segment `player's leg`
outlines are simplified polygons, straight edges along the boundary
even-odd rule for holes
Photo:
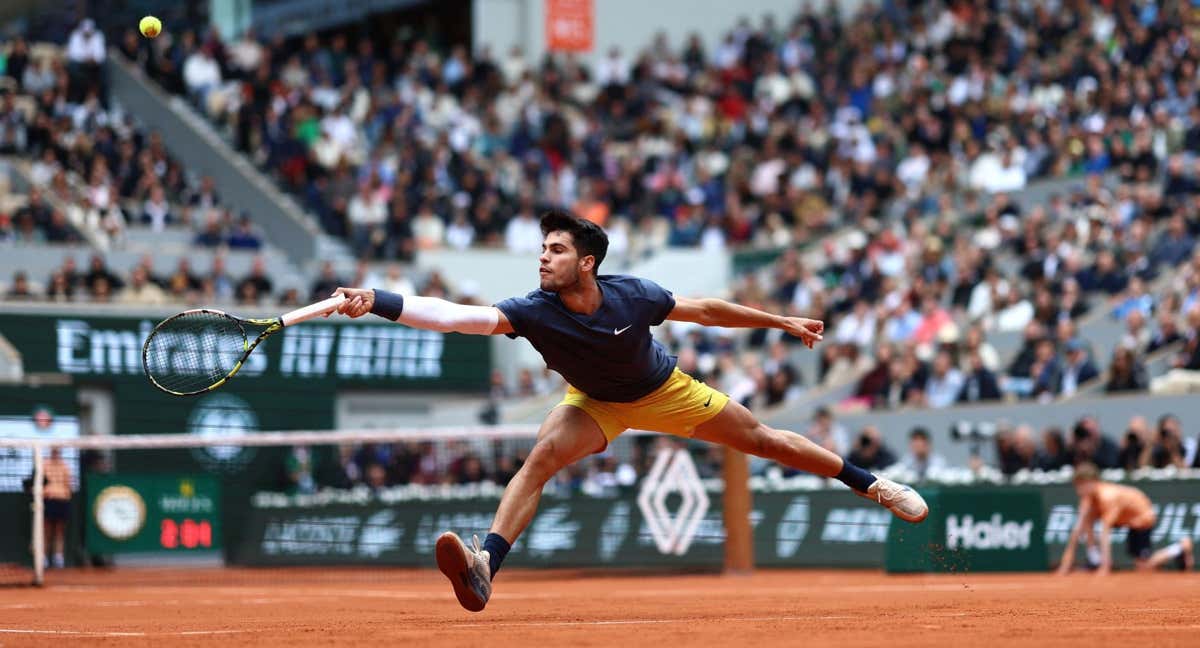
[[[526,528],[535,514],[544,485],[561,469],[587,456],[604,450],[608,442],[600,426],[587,412],[576,407],[563,405],[553,409],[540,428],[537,440],[527,459],[506,488],[492,524],[491,532],[501,536],[511,544]]]
[[[918,522],[924,520],[928,513],[928,507],[919,494],[907,487],[876,476],[856,466],[796,433],[772,428],[759,421],[748,409],[731,399],[718,414],[695,428],[694,438],[728,446],[743,452],[770,459],[787,466],[822,476],[836,478],[860,494],[875,500],[905,521]]]
[[[1191,538],[1185,537],[1151,554],[1148,559],[1135,561],[1135,567],[1140,570],[1153,570],[1173,560],[1179,561],[1180,567],[1186,571],[1191,571],[1193,560],[1193,544]]]
[[[52,560],[53,564],[56,568],[63,568],[65,565],[65,520],[61,519],[57,519],[52,523],[53,531],[53,556]]]
[[[436,555],[439,568],[450,580],[461,605],[471,611],[481,611],[490,597],[492,579],[511,546],[530,523],[536,511],[544,485],[561,469],[606,447],[607,441],[601,427],[594,418],[582,409],[568,405],[561,405],[552,410],[540,428],[537,440],[527,459],[506,487],[489,533],[481,547],[476,539],[470,549],[454,532],[443,533],[437,541]]]

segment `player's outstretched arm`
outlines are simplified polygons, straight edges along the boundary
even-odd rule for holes
[[[1078,540],[1087,528],[1090,536],[1090,528],[1094,519],[1091,511],[1090,500],[1085,498],[1081,501],[1076,522],[1069,536],[1057,572],[1061,576],[1069,573],[1073,564]]]
[[[445,332],[486,335],[512,333],[513,329],[506,316],[498,309],[492,306],[462,305],[436,298],[416,296],[404,297],[398,294],[380,290],[339,287],[334,291],[334,295],[342,294],[348,298],[338,308],[339,313],[355,318],[371,313],[415,328]]]
[[[693,322],[708,326],[716,326],[732,328],[777,328],[799,338],[810,348],[823,339],[824,323],[819,320],[775,315],[767,312],[714,298],[695,299],[676,297],[674,309],[667,316],[668,320]]]

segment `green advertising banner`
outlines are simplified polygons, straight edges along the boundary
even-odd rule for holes
[[[223,547],[220,482],[208,475],[121,475],[89,474],[87,493],[86,541],[89,552],[97,554],[148,553],[181,554],[220,551]]]
[[[431,389],[457,391],[485,391],[490,377],[490,356],[487,336],[458,335],[419,330],[375,320],[328,319],[288,328],[265,341],[249,358],[235,380],[238,385],[287,390],[294,386],[315,384],[396,389]],[[66,316],[0,313],[0,333],[22,353],[26,372],[50,372],[71,374],[86,382],[145,381],[141,361],[141,345],[161,317]]]
[[[305,507],[252,508],[237,542],[229,547],[230,562],[248,565],[345,564],[429,565],[436,536],[449,529],[468,537],[473,533],[484,534],[489,527],[498,501],[493,497],[436,501],[376,502]],[[684,554],[660,551],[636,502],[637,492],[631,489],[614,498],[543,497],[538,513],[510,555],[509,564],[541,567],[578,566],[719,568],[723,562],[724,530],[719,506],[709,509],[698,523],[694,538]],[[751,520],[754,527],[756,562],[766,566],[867,566],[881,564],[889,513],[861,497],[843,491],[814,493],[771,493],[755,495]],[[720,496],[712,496],[713,505],[719,505]]]
[[[1075,495],[1067,484],[1035,488],[957,487],[926,493],[931,505],[947,511],[919,526],[895,521],[889,511],[844,490],[754,493],[751,517],[755,563],[761,567],[879,567],[896,565],[912,570],[996,571],[1001,570],[1044,571],[1055,564],[1075,519]],[[487,532],[498,500],[494,497],[448,497],[382,501],[364,492],[359,502],[298,506],[274,496],[251,508],[237,533],[229,533],[226,558],[235,565],[373,564],[429,567],[436,535],[449,529],[465,536]],[[711,506],[697,523],[695,536],[684,553],[664,552],[659,548],[638,505],[636,487],[609,498],[544,496],[537,515],[510,555],[507,563],[531,567],[574,567],[591,566],[719,569],[723,561],[724,534],[718,493],[709,493]],[[1137,483],[1153,500],[1160,519],[1152,536],[1157,547],[1188,535],[1200,543],[1200,483],[1191,481]],[[1124,549],[1124,531],[1113,536],[1115,565],[1125,567],[1131,563]]]
[[[921,489],[930,509],[930,516],[922,524],[912,525],[898,522],[891,524],[884,563],[889,572],[1012,571],[1044,571],[1047,565],[1042,494],[1039,489],[1014,487],[976,487],[946,488]]]

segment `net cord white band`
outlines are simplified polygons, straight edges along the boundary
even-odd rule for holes
[[[351,429],[335,431],[294,431],[223,435],[164,434],[154,435],[117,435],[87,436],[63,439],[0,438],[0,447],[19,447],[48,448],[53,447],[106,450],[194,448],[218,445],[232,446],[336,445],[350,443],[389,442],[414,440],[431,441],[485,439],[535,438],[539,429],[538,425],[509,425],[505,426],[473,426],[408,429]],[[657,434],[648,431],[628,430],[625,435]]]

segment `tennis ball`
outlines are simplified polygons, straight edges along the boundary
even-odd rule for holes
[[[145,16],[140,20],[139,27],[140,31],[145,37],[154,38],[160,34],[162,27],[161,22],[157,17],[151,16]]]

